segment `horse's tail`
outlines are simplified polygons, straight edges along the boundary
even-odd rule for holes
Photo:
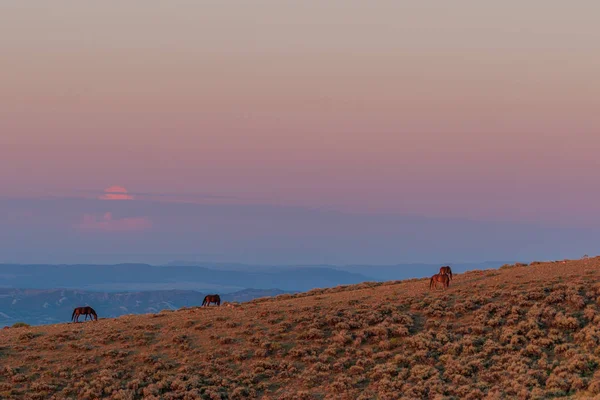
[[[77,309],[76,307],[73,311],[72,315],[72,319],[70,320],[74,321],[76,312],[77,310]]]
[[[430,282],[430,290],[433,286],[433,283],[434,279],[435,278],[431,277]]]

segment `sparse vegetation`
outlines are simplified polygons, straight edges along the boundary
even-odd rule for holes
[[[456,274],[447,291],[428,291],[429,279],[361,284],[261,299],[233,307],[189,308],[152,315],[128,316],[78,324],[61,324],[0,331],[0,398],[157,399],[396,399],[400,398],[461,399],[509,398],[530,399],[565,397],[592,398],[600,393],[600,259],[516,264],[499,269]]]

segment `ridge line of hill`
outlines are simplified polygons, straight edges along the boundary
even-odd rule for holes
[[[350,399],[492,399],[509,398],[538,399],[567,397],[593,398],[600,393],[600,257],[578,260],[508,265],[496,270],[477,270],[455,275],[448,290],[429,290],[428,278],[383,282],[371,282],[258,299],[230,307],[193,307],[147,315],[131,315],[85,323],[12,328],[0,332],[0,398],[21,398],[210,399],[281,399],[285,400]]]

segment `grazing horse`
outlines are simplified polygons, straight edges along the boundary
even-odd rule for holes
[[[203,301],[202,306],[210,306],[211,303],[215,303],[218,306],[220,306],[221,300],[219,295],[215,294],[215,295],[206,295]]]
[[[78,319],[80,315],[85,315],[85,317],[84,321],[87,320],[88,316],[90,317],[90,320],[94,320],[97,321],[98,319],[97,314],[94,309],[88,306],[84,306],[86,307],[78,307],[74,309],[72,316],[72,321],[76,323],[77,322],[79,322]]]
[[[450,280],[452,280],[452,271],[450,267],[451,266],[442,266],[440,269],[440,274],[444,274],[448,275]]]
[[[436,274],[431,277],[430,282],[430,290],[433,289],[437,289],[437,285],[438,283],[442,283],[444,291],[449,285],[449,276],[446,274]]]

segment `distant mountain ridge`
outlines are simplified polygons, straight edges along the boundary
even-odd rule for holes
[[[49,289],[58,288],[80,289],[111,292],[126,291],[168,290],[173,289],[204,291],[233,292],[248,288],[265,289],[277,288],[289,291],[303,291],[316,288],[358,283],[373,279],[362,274],[329,268],[315,267],[300,267],[263,270],[259,268],[233,269],[210,268],[203,266],[155,266],[143,264],[91,265],[43,265],[0,264],[0,287]]]
[[[165,309],[175,310],[182,307],[201,306],[204,296],[209,293],[186,290],[153,291],[133,292],[98,292],[64,289],[12,289],[0,288],[0,327],[14,324],[16,322],[25,322],[32,325],[66,322],[70,319],[72,310],[77,306],[88,305],[92,306],[101,318],[111,318],[129,314],[155,313]],[[268,297],[293,292],[276,289],[245,289],[234,293],[222,294],[221,298],[223,302],[243,302],[262,297]]]
[[[0,325],[8,325],[20,321],[32,324],[42,324],[68,321],[73,307],[89,304],[103,317],[115,317],[125,314],[140,314],[201,304],[205,294],[219,293],[224,301],[247,301],[259,297],[360,283],[367,281],[387,281],[429,276],[437,272],[441,264],[405,264],[385,266],[370,266],[360,265],[338,266],[333,265],[281,266],[233,264],[191,263],[177,261],[186,265],[155,266],[144,264],[92,265],[34,265],[0,264]],[[488,262],[476,264],[450,264],[457,274],[470,269],[486,269],[499,267],[503,262]]]
[[[141,264],[91,265],[85,264],[63,265],[37,264],[0,264],[0,287],[48,289],[62,288],[109,292],[170,290],[174,289],[207,292],[231,293],[248,288],[265,289],[277,288],[289,291],[303,291],[346,284],[354,284],[366,281],[379,281],[405,279],[429,276],[437,271],[440,265],[449,265],[457,272],[464,272],[468,270],[497,268],[512,261],[490,261],[479,263],[408,264],[386,265],[254,265],[234,263],[217,263],[178,261],[164,266]]]
[[[166,266],[173,267],[179,266],[194,267],[202,267],[212,269],[216,269],[242,271],[254,270],[255,271],[285,271],[300,268],[304,269],[313,268],[321,268],[360,274],[365,276],[370,280],[375,280],[380,281],[416,278],[428,276],[435,271],[442,265],[450,265],[455,272],[460,273],[475,269],[486,269],[497,268],[503,265],[509,264],[513,264],[517,261],[512,260],[500,261],[486,261],[474,263],[451,262],[431,263],[404,263],[385,265],[350,264],[346,265],[320,264],[276,265],[261,265],[237,263],[217,263],[177,260],[166,264]]]

